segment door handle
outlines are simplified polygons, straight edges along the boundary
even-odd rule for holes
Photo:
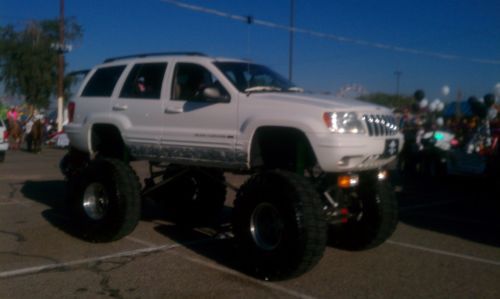
[[[184,111],[183,112],[183,107],[167,107],[164,111],[164,113],[170,114],[177,113],[183,113]]]
[[[124,111],[128,109],[128,106],[127,105],[123,105],[117,104],[113,106],[112,109],[114,111]]]

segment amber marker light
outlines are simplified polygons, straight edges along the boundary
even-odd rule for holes
[[[341,188],[349,188],[358,185],[359,181],[359,176],[355,175],[340,175],[337,180],[337,185]]]

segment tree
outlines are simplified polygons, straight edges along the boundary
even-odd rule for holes
[[[413,101],[413,97],[409,96],[395,95],[383,93],[379,92],[380,93],[373,93],[360,96],[359,99],[365,101],[392,108],[399,108],[410,107]]]
[[[42,21],[33,21],[29,23],[20,31],[16,31],[15,27],[11,25],[1,28],[0,26],[0,79],[3,83],[6,92],[12,95],[24,96],[26,103],[32,107],[39,108],[48,108],[51,96],[56,92],[57,76],[57,57],[58,53],[51,46],[59,40],[59,27],[58,20],[44,20]],[[72,41],[74,42],[79,41],[82,37],[83,33],[82,27],[76,23],[75,18],[68,18],[65,24],[65,38],[68,42]],[[65,80],[68,85],[64,87],[66,90],[70,87],[69,82]]]

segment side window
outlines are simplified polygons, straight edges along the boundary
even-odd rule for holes
[[[154,99],[159,99],[161,94],[161,87],[167,65],[167,63],[145,63],[143,64],[136,64],[132,69],[127,78],[120,94],[120,97],[125,98]]]
[[[212,100],[205,98],[204,93],[205,89],[210,88],[218,91],[220,98],[229,101],[229,95],[228,93],[212,73],[202,66],[190,63],[178,63],[176,66],[172,89],[172,100],[197,101],[205,101],[209,102]]]
[[[115,85],[123,71],[125,67],[124,65],[120,66],[104,67],[97,70],[90,79],[84,89],[82,93],[82,97],[107,97],[111,96],[114,89]]]

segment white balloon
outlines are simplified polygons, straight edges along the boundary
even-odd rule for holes
[[[491,107],[488,111],[488,119],[491,120],[492,120],[496,118],[497,114],[498,113],[496,109],[492,107],[492,109]]]
[[[428,100],[425,98],[421,100],[419,104],[420,108],[422,109],[426,108],[428,104]]]
[[[429,106],[429,110],[432,112],[436,111],[437,106],[437,102],[436,101],[432,101],[434,102],[431,102]]]
[[[443,126],[444,124],[444,119],[442,117],[438,117],[436,120],[436,124],[439,126]]]
[[[450,87],[448,85],[444,85],[441,90],[442,93],[444,97],[448,96],[450,92]]]
[[[437,106],[437,111],[439,112],[443,110],[445,106],[445,105],[444,103],[440,101]]]
[[[494,88],[494,93],[496,97],[500,98],[500,82],[496,84]]]
[[[436,99],[432,101],[429,107],[429,110],[433,112],[436,111],[437,111],[438,106],[441,101],[438,99]]]

